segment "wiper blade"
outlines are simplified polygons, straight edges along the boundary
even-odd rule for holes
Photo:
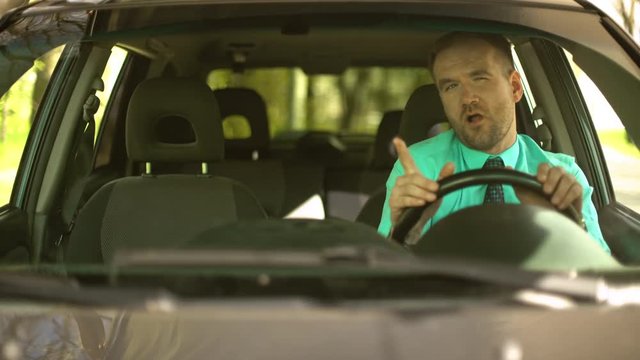
[[[299,268],[350,269],[371,270],[370,275],[393,275],[437,276],[475,281],[518,289],[530,289],[598,303],[615,305],[626,304],[640,304],[640,288],[608,284],[602,278],[592,277],[579,277],[568,272],[562,273],[536,272],[499,264],[451,258],[431,258],[427,260],[405,253],[382,247],[368,247],[347,246],[328,248],[318,251],[276,250],[237,250],[233,249],[161,250],[130,251],[116,254],[112,263],[111,275],[114,280],[122,270],[145,267],[178,267],[182,269],[190,267],[246,267],[262,273],[279,268]]]
[[[213,250],[201,249],[177,249],[129,250],[116,253],[111,263],[116,268],[131,266],[281,266],[323,266],[338,263],[364,265],[381,265],[389,261],[394,268],[398,265],[399,257],[404,260],[411,259],[410,254],[400,253],[385,248],[375,247],[338,246],[325,248],[317,251],[280,250],[217,249]]]

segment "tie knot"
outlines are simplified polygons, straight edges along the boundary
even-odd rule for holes
[[[488,169],[505,168],[504,163],[501,157],[497,156],[499,157],[489,157],[486,161],[483,167],[483,169]]]

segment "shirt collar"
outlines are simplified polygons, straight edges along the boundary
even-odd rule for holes
[[[520,147],[518,139],[517,137],[514,144],[500,154],[495,155],[487,153],[474,149],[468,147],[459,140],[456,136],[460,147],[463,159],[466,165],[467,169],[478,169],[482,168],[484,164],[489,157],[500,156],[506,166],[510,166],[515,168],[519,153]]]

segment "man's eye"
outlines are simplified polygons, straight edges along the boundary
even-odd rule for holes
[[[476,77],[475,76],[474,81],[481,81],[488,80],[488,78],[484,76],[478,76],[480,77]]]
[[[444,90],[445,91],[449,91],[457,87],[457,84],[447,84],[449,85],[445,85]]]

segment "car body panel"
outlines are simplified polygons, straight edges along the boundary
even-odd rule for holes
[[[423,357],[497,359],[574,359],[597,358],[635,359],[640,351],[636,325],[640,322],[637,288],[638,268],[625,268],[630,287],[626,305],[592,301],[515,286],[488,295],[477,288],[456,297],[435,288],[417,296],[395,295],[388,287],[374,288],[365,271],[354,271],[352,291],[370,287],[367,299],[348,300],[343,289],[326,297],[276,296],[269,292],[273,279],[252,262],[241,269],[218,266],[232,278],[234,274],[261,290],[239,299],[205,285],[205,296],[151,296],[141,305],[121,305],[85,303],[70,305],[51,294],[57,301],[20,299],[20,294],[7,295],[0,310],[0,333],[2,353],[6,358],[45,357],[98,358],[293,358],[412,359]],[[640,93],[639,49],[625,43],[625,33],[612,40],[612,25],[597,11],[573,1],[300,1],[117,1],[101,3],[87,0],[70,3],[41,2],[16,14],[0,37],[0,91],[5,92],[36,58],[57,45],[70,44],[66,60],[53,78],[48,103],[38,114],[39,125],[28,146],[19,177],[20,195],[0,216],[0,234],[17,239],[4,258],[11,260],[11,254],[29,252],[32,263],[42,262],[52,236],[46,231],[64,187],[62,162],[71,157],[74,128],[81,117],[64,107],[72,96],[78,104],[90,82],[89,76],[80,80],[86,63],[95,62],[85,71],[93,75],[107,59],[109,49],[114,43],[159,59],[178,47],[169,41],[172,28],[165,33],[153,33],[164,25],[193,19],[195,5],[198,15],[196,25],[260,18],[326,19],[339,13],[386,21],[389,27],[412,24],[415,45],[423,32],[441,33],[453,29],[472,29],[507,33],[514,38],[545,42],[532,51],[543,61],[540,68],[556,75],[548,88],[570,99],[561,110],[567,123],[567,148],[572,150],[601,195],[597,200],[605,233],[620,242],[614,250],[624,251],[623,263],[640,263],[638,215],[617,207],[602,155],[584,100],[573,86],[574,77],[562,75],[569,71],[561,46],[572,52],[603,88],[614,91],[613,103],[623,111],[619,114],[634,140],[640,140],[640,122],[636,117],[637,100],[619,95]],[[33,268],[43,273],[61,273],[104,286],[111,296],[119,297],[117,261],[92,273],[75,274],[59,260],[52,260],[57,269]],[[328,262],[316,264],[324,271],[306,271],[306,277],[331,290],[332,281],[320,276],[329,270],[345,275],[345,268]],[[362,64],[370,54],[380,54],[380,64],[390,65],[394,55],[380,45],[361,58],[353,57],[354,65]],[[606,293],[604,268],[590,270],[601,291]],[[186,60],[179,69],[190,76],[200,70]],[[566,268],[567,278],[576,279],[575,291],[581,290],[577,269]],[[380,261],[365,252],[355,257],[380,267]],[[252,228],[245,224],[248,235],[232,228],[239,241],[251,237]],[[348,251],[336,254],[338,264],[353,260]],[[165,270],[148,279],[161,282],[171,271]],[[422,57],[416,56],[404,64],[425,66]],[[248,37],[253,28],[227,30]],[[387,45],[399,42],[407,32],[391,36]],[[192,43],[201,45],[217,36],[214,30],[210,38],[198,38]],[[529,273],[541,286],[548,285],[538,273]],[[155,42],[138,35],[145,31],[152,31]],[[504,278],[516,277],[518,271],[505,269]],[[156,260],[153,252],[143,252],[141,258]],[[468,277],[478,280],[479,272],[467,270]],[[211,57],[223,60],[225,47]],[[305,234],[292,236],[292,241],[307,240]],[[210,62],[201,69],[227,64]],[[377,46],[375,37],[361,39]],[[365,240],[385,241],[375,234]],[[193,291],[194,283],[178,282]],[[250,258],[266,260],[254,253]],[[180,61],[179,51],[172,59]]]
[[[41,305],[6,304],[0,312],[0,330],[5,358],[42,357],[103,358],[109,359],[172,358],[190,359],[209,358],[240,359],[315,359],[338,358],[361,359],[414,359],[427,355],[441,359],[473,358],[478,359],[544,359],[555,358],[570,359],[601,358],[634,359],[640,350],[640,343],[632,335],[640,321],[640,308],[608,309],[593,307],[548,311],[541,309],[496,307],[490,304],[466,306],[464,302],[438,301],[427,307],[418,299],[406,301],[402,304],[349,303],[328,307],[301,299],[275,299],[270,301],[258,300],[237,300],[189,303],[167,308],[150,304],[146,310],[90,309]]]

